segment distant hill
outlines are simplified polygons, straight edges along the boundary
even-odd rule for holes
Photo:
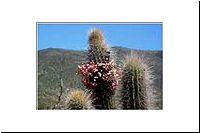
[[[80,76],[76,74],[77,70],[77,66],[82,62],[85,62],[87,59],[87,51],[70,50],[53,48],[49,48],[47,49],[39,50],[38,53],[38,73],[37,71],[38,77],[38,109],[50,109],[56,102],[59,92],[59,77],[62,77],[64,85],[64,89],[71,88],[69,87],[78,88],[84,88],[80,80]],[[153,73],[155,76],[154,84],[153,85],[157,96],[157,100],[156,104],[154,108],[157,109],[161,109],[162,107],[162,51],[154,51],[137,50],[121,47],[112,47],[111,49],[115,55],[117,64],[122,64],[123,61],[125,56],[130,54],[132,50],[132,53],[137,53],[138,56],[142,56],[146,61],[147,59],[149,63],[152,67]]]

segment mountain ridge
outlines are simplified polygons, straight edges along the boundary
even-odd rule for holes
[[[113,48],[116,49],[125,49],[137,51],[145,51],[158,52],[163,50],[159,50],[155,49],[156,50],[152,49],[141,49],[143,50],[139,49],[134,49],[120,46],[114,46],[110,48],[113,49]],[[62,48],[58,48],[48,47],[50,48],[39,49],[37,50],[38,52],[42,51],[51,50],[58,50],[73,51],[88,51],[84,49],[77,50],[75,49],[68,49]]]

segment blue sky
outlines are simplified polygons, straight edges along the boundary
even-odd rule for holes
[[[51,23],[47,24],[43,23],[38,23],[37,27],[38,31],[37,30],[38,38],[38,48],[39,50],[49,48],[60,48],[69,49],[80,50],[87,49],[88,45],[87,43],[88,39],[88,33],[91,28],[99,28],[103,31],[107,44],[112,47],[113,46],[120,46],[134,49],[149,50],[162,50],[162,23],[150,24],[144,23],[146,24],[127,23],[129,24],[78,24],[56,23]]]

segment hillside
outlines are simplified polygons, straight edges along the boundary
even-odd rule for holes
[[[55,105],[57,99],[59,94],[59,78],[61,77],[63,80],[64,89],[66,90],[71,87],[76,88],[84,88],[84,87],[81,83],[79,75],[76,75],[77,70],[77,66],[82,62],[85,62],[87,58],[87,51],[66,50],[64,49],[48,48],[50,49],[46,49],[40,50],[38,52],[38,70],[37,75],[38,73],[38,109],[51,109],[53,105]],[[146,61],[147,59],[149,63],[152,67],[153,73],[155,76],[154,84],[153,85],[155,90],[155,94],[157,98],[157,100],[154,107],[151,108],[156,109],[162,109],[162,55],[162,51],[150,51],[136,50],[132,50],[127,48],[119,47],[114,47],[110,50],[112,50],[116,57],[115,60],[116,58],[117,63],[121,65],[123,61],[125,56],[131,53],[131,50],[133,53],[137,53],[137,55],[142,56]]]

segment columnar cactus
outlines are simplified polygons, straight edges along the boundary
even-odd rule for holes
[[[102,32],[98,29],[92,29],[89,35],[89,39],[88,41],[89,45],[88,56],[88,62],[77,67],[79,68],[78,72],[82,77],[82,81],[85,86],[90,90],[92,91],[93,105],[98,109],[113,109],[114,107],[114,103],[112,99],[115,92],[116,87],[118,83],[120,74],[117,65],[113,62],[115,61],[111,59],[110,52],[104,40],[104,38]]]
[[[105,42],[103,34],[99,29],[92,29],[89,34],[88,44],[89,42],[88,57],[89,61],[93,61],[97,63],[108,63],[110,60],[110,51],[108,47]]]
[[[126,61],[122,74],[122,103],[123,109],[148,109],[148,105],[149,103],[148,99],[152,80],[153,77],[151,73],[150,67],[148,67],[142,59],[138,57],[132,57],[127,57]]]
[[[75,110],[79,110],[83,109],[81,110],[93,109],[92,102],[90,98],[90,94],[83,90],[77,89],[73,89],[69,91],[67,97],[66,95],[66,100],[64,104],[65,109]]]

